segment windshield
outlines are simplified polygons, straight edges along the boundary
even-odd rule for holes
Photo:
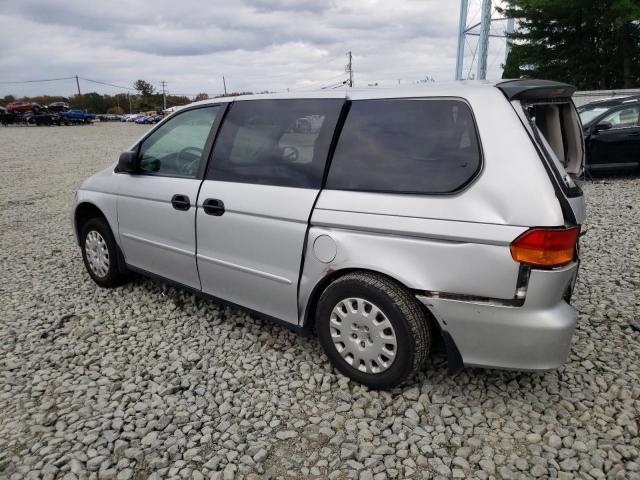
[[[585,125],[589,123],[597,117],[608,110],[610,108],[604,107],[593,107],[591,108],[583,109],[579,109],[579,114],[582,124]]]

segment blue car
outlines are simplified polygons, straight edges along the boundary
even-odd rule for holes
[[[89,124],[96,119],[96,115],[83,112],[79,110],[72,110],[65,112],[61,112],[59,115],[62,120],[67,124]]]

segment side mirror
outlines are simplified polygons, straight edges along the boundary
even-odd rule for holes
[[[138,156],[136,151],[126,151],[122,152],[119,158],[117,166],[117,171],[125,173],[134,173],[137,169],[137,162]]]
[[[595,127],[594,131],[598,132],[600,131],[609,130],[613,127],[612,123],[604,121],[599,123],[595,126]]]

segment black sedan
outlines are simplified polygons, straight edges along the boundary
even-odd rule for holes
[[[582,122],[586,149],[586,169],[592,172],[618,170],[623,171],[640,170],[640,96],[592,102],[577,109]]]

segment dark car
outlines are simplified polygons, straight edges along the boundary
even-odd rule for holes
[[[69,104],[65,102],[56,102],[49,104],[47,107],[50,112],[58,113],[65,112],[70,110]]]
[[[586,151],[586,168],[592,172],[616,170],[622,170],[627,171],[640,169],[640,96],[634,96],[593,102],[577,108],[583,125]]]
[[[40,111],[26,114],[24,118],[28,124],[42,126],[61,125],[62,122],[60,117],[57,113],[51,112],[45,108]]]

